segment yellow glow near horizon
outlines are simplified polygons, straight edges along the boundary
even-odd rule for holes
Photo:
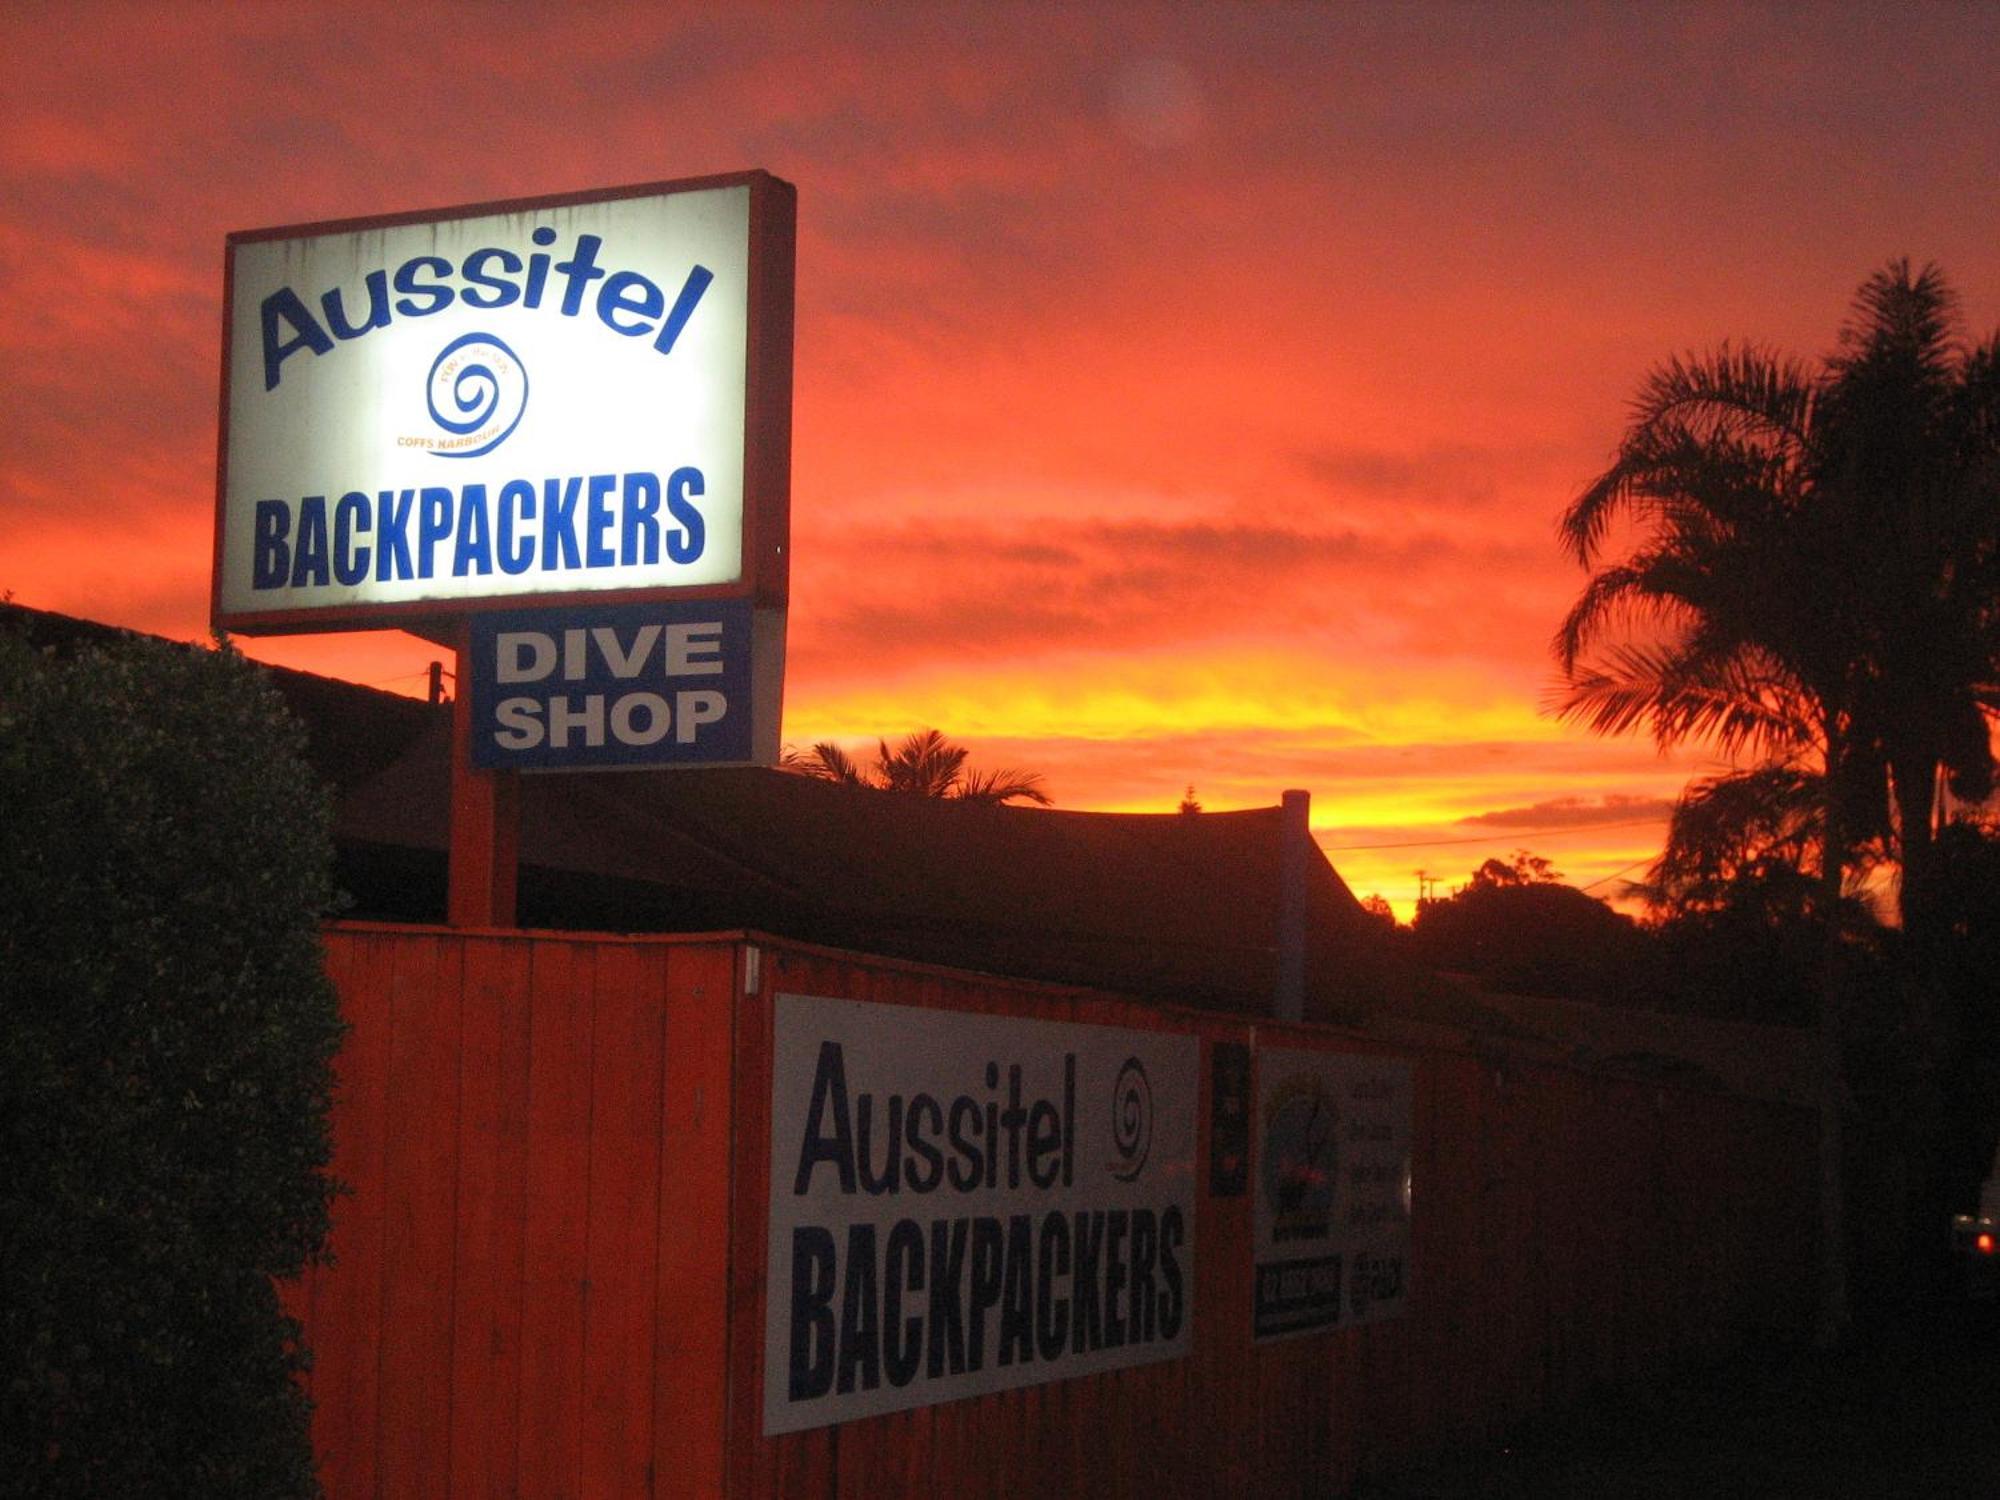
[[[1272,805],[1284,786],[1302,786],[1313,794],[1313,833],[1356,896],[1382,895],[1405,923],[1415,914],[1421,869],[1447,894],[1485,860],[1526,848],[1550,858],[1569,881],[1608,898],[1658,852],[1665,816],[1649,809],[1618,816],[1616,798],[1671,798],[1686,769],[1663,761],[1636,773],[1629,762],[1562,770],[1561,793],[1585,806],[1610,806],[1600,819],[1490,821],[1495,810],[1529,808],[1546,797],[1551,773],[1533,763],[1540,752],[1563,754],[1580,736],[1540,713],[1530,694],[1435,666],[1397,673],[1343,672],[1318,659],[1267,650],[1231,658],[1215,655],[1075,663],[1059,677],[1018,672],[920,673],[881,687],[832,686],[790,706],[785,730],[794,745],[832,739],[867,757],[875,739],[933,726],[975,746],[974,763],[1044,771],[1061,807],[1135,813],[1171,812],[1190,781],[1201,804],[1212,811]],[[1453,747],[1492,746],[1492,759],[1460,757]],[[1399,775],[1403,751],[1421,759]]]
[[[1143,656],[1072,664],[1065,672],[915,673],[892,685],[825,688],[787,703],[785,733],[794,742],[866,739],[922,726],[938,727],[957,738],[1124,740],[1256,730],[1286,732],[1323,744],[1554,741],[1564,733],[1525,700],[1434,671],[1372,681],[1368,673],[1337,675],[1322,661],[1267,652],[1232,659],[1214,655],[1195,660]]]

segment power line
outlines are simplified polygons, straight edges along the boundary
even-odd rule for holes
[[[1589,891],[1600,885],[1606,884],[1623,876],[1628,872],[1650,862],[1650,856],[1635,861],[1608,875],[1577,888],[1581,891]]]
[[[1655,825],[1667,817],[1664,813],[1656,817],[1599,823],[1561,825],[1547,828],[1514,830],[1504,836],[1428,839],[1399,842],[1341,846],[1321,845],[1325,852],[1356,852],[1478,844],[1497,845],[1514,842],[1520,839],[1556,834],[1575,833]]]

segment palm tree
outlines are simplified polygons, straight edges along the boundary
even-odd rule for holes
[[[878,782],[884,789],[940,798],[953,795],[961,783],[963,766],[970,753],[967,747],[954,744],[936,729],[922,729],[907,735],[892,752],[886,740],[879,740],[875,774]]]
[[[1827,944],[1820,1029],[1824,1272],[1822,1337],[1835,1337],[1846,1317],[1840,1200],[1840,908],[1845,873],[1873,847],[1900,866],[1899,909],[1919,960],[1936,925],[1935,850],[1941,783],[1963,798],[1985,797],[1995,782],[1987,719],[2000,709],[2000,335],[1968,350],[1957,339],[1956,301],[1939,271],[1896,260],[1863,283],[1834,353],[1818,368],[1750,346],[1667,361],[1642,386],[1613,463],[1565,511],[1558,528],[1568,551],[1593,573],[1554,640],[1567,685],[1557,711],[1604,734],[1648,727],[1661,747],[1701,742],[1750,766],[1694,788],[1682,799],[1656,879],[1699,864],[1699,845],[1733,817],[1743,845],[1808,835],[1816,846]]]
[[[1907,262],[1898,262],[1865,284],[1829,368],[1821,403],[1829,500],[1856,562],[1847,596],[1858,661],[1864,666],[1855,687],[1855,714],[1875,763],[1885,772],[1901,878],[1903,924],[1921,944],[1931,941],[1938,902],[1935,873],[1941,787],[1970,802],[1991,796],[1996,775],[1987,715],[2000,711],[2000,333],[1968,350],[1957,337],[1956,299],[1934,266],[1912,277]]]
[[[1751,347],[1667,361],[1643,385],[1613,464],[1566,509],[1558,529],[1573,557],[1596,570],[1560,628],[1554,646],[1567,681],[1558,711],[1604,734],[1648,727],[1662,747],[1698,742],[1755,764],[1754,779],[1777,767],[1824,777],[1817,842],[1823,882],[1837,894],[1845,868],[1874,840],[1901,867],[1900,915],[1913,932],[1927,928],[1940,783],[1967,801],[1990,795],[1995,777],[1986,717],[2000,710],[2000,335],[1969,351],[1956,341],[1955,300],[1939,271],[1896,261],[1863,283],[1837,350],[1819,369]],[[1637,540],[1618,558],[1606,559],[1620,522],[1637,524]]]
[[[966,769],[969,748],[954,743],[936,729],[922,729],[907,736],[892,750],[886,740],[878,740],[878,754],[873,768],[863,768],[834,742],[818,742],[806,754],[787,753],[780,765],[803,775],[848,785],[993,805],[1018,800],[1051,805],[1040,774],[1010,770],[984,771]]]

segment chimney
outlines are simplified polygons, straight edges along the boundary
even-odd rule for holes
[[[1280,882],[1278,911],[1277,966],[1273,1013],[1281,1021],[1303,1020],[1307,917],[1307,882],[1311,837],[1309,827],[1310,793],[1304,790],[1288,790],[1282,793],[1280,827]]]

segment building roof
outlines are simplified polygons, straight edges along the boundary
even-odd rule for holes
[[[1281,822],[1279,807],[1220,813],[1117,814],[987,805],[846,786],[770,769],[735,768],[522,777],[520,919],[524,925],[665,931],[744,927],[861,951],[1252,1013],[1268,1012],[1275,982]],[[400,757],[342,798],[336,830],[349,846],[442,852],[451,745],[442,712]],[[1379,988],[1387,944],[1317,848],[1308,862],[1307,1015],[1355,1016]]]
[[[1085,986],[1246,1013],[1268,1013],[1275,984],[1282,815],[1278,806],[1231,812],[1120,814],[987,805],[846,786],[764,768],[732,768],[534,775],[522,777],[519,919],[523,926],[612,931],[758,930],[793,939],[1022,978]],[[335,790],[339,874],[358,917],[435,922],[444,916],[451,746],[449,709],[289,669],[270,668],[271,680],[307,728],[312,765]],[[1384,937],[1315,844],[1308,860],[1306,1016],[1355,1020],[1376,1004],[1393,963]],[[9,606],[33,639],[59,646],[120,634],[104,626]]]

